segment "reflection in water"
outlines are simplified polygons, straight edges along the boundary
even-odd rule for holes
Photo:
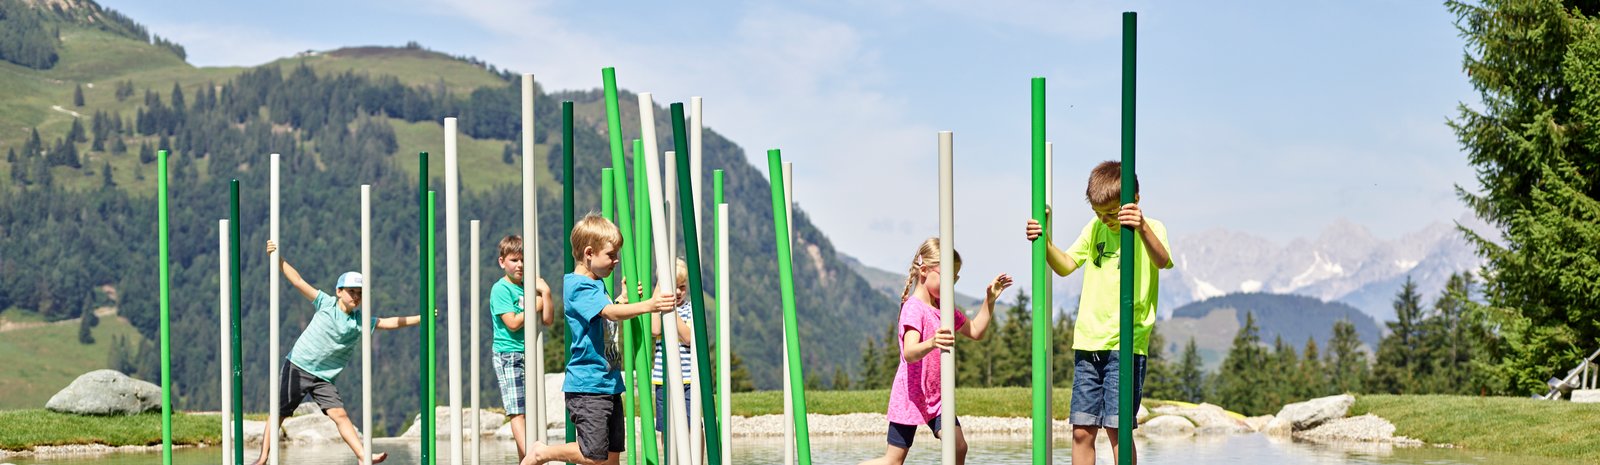
[[[1562,465],[1579,463],[1441,448],[1391,448],[1383,446],[1328,446],[1268,439],[1261,435],[1201,436],[1173,439],[1140,438],[1140,464],[1145,465],[1188,465],[1211,464],[1270,465],[1370,464],[1375,465],[1451,465],[1504,464],[1511,465]],[[815,464],[852,464],[881,455],[885,446],[882,437],[820,437],[812,440],[812,457]],[[977,464],[1016,465],[1031,463],[1031,449],[1025,438],[1000,439],[971,437],[968,463]],[[318,446],[287,447],[282,457],[282,464],[307,465],[356,465],[356,459],[343,444],[330,444]],[[782,442],[773,439],[734,438],[734,463],[738,465],[781,464]],[[158,452],[44,460],[30,459],[8,459],[18,465],[74,465],[85,464],[154,465],[161,463]],[[418,464],[419,449],[415,442],[382,438],[375,443],[375,450],[391,453],[387,464]],[[509,440],[484,441],[481,458],[483,464],[516,464],[516,449]],[[937,465],[939,458],[939,443],[929,435],[919,435],[908,460],[907,465]],[[180,449],[173,458],[176,465],[213,465],[219,462],[220,448]],[[1070,464],[1070,441],[1057,440],[1054,452],[1054,464]],[[1113,464],[1107,444],[1102,439],[1096,464]],[[256,458],[254,449],[247,452],[247,461]],[[438,450],[447,451],[448,443],[440,442]],[[449,463],[445,456],[438,463]]]

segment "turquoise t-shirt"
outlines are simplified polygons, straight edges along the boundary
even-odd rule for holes
[[[594,394],[619,394],[625,391],[621,376],[621,357],[617,342],[617,324],[600,316],[602,310],[612,301],[602,282],[577,273],[566,274],[563,280],[564,317],[571,334],[575,336],[569,343],[569,356],[565,373],[563,392]]]
[[[361,333],[359,322],[363,312],[358,308],[347,314],[339,309],[337,298],[319,291],[312,304],[318,309],[310,322],[287,356],[289,361],[309,373],[329,382],[334,382],[350,359],[360,341]],[[376,329],[376,319],[368,321]]]
[[[1083,275],[1083,286],[1073,336],[1073,349],[1089,351],[1120,350],[1121,269],[1121,228],[1114,232],[1097,219],[1092,219],[1084,227],[1076,241],[1064,252],[1077,263]],[[1156,319],[1159,288],[1159,270],[1152,261],[1142,238],[1136,237],[1134,257],[1134,353],[1147,354],[1149,336]],[[1154,232],[1163,247],[1171,252],[1164,224],[1146,216],[1145,221]]]
[[[524,334],[523,329],[512,331],[507,328],[501,316],[508,313],[522,314],[524,310],[523,300],[524,290],[521,285],[514,284],[503,277],[492,286],[490,298],[491,316],[493,331],[492,350],[497,353],[503,353],[524,352]],[[537,317],[524,320],[524,329],[528,324],[539,324]]]

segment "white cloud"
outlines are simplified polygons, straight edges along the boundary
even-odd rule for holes
[[[150,29],[184,46],[188,56],[187,61],[196,66],[250,66],[263,64],[307,50],[326,48],[328,45],[300,39],[288,34],[280,34],[268,29],[234,24],[220,24],[213,22],[190,22],[182,23],[159,22],[150,24]]]

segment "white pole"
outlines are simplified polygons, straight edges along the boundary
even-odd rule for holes
[[[682,231],[679,218],[680,204],[676,195],[678,183],[677,173],[675,167],[676,151],[666,151],[663,158],[658,159],[664,181],[660,193],[662,200],[668,234],[666,244],[669,256],[672,260],[672,286],[676,287],[676,260],[679,256],[678,241]],[[699,459],[694,444],[692,414],[694,403],[692,397],[681,402],[682,408],[673,409],[677,414],[672,421],[677,422],[679,417],[683,418],[683,434],[671,436],[675,449],[681,448],[680,456],[688,456],[687,463],[699,464]],[[692,379],[688,380],[683,379],[681,358],[684,349],[681,345],[688,342],[679,337],[678,343],[667,347],[663,358],[672,360],[664,368],[671,368],[670,373],[664,373],[669,388],[664,390],[670,398],[681,397],[683,387],[688,386],[693,389]],[[688,323],[677,317],[675,311],[672,318],[668,318],[671,327],[664,327],[664,332],[669,330],[676,336],[680,326]],[[691,353],[691,377],[694,368],[692,352]],[[690,327],[692,341],[693,329]]]
[[[665,293],[672,294],[676,293],[672,245],[676,236],[671,233],[665,207],[666,199],[654,124],[652,94],[645,92],[638,95],[640,111],[642,136],[646,154],[647,190],[649,195],[653,233],[657,241],[664,241],[663,245],[654,247],[658,287]],[[665,375],[663,392],[667,399],[665,416],[668,420],[670,437],[674,445],[670,448],[674,458],[673,463],[684,464],[690,462],[688,451],[681,445],[686,443],[687,425],[682,413],[686,408],[681,392],[682,384],[678,351],[679,340],[675,324],[666,324],[676,320],[663,316],[663,332],[664,339],[663,370]]]
[[[269,239],[277,245],[278,250],[269,257],[269,378],[269,435],[266,439],[270,445],[268,455],[270,465],[279,465],[280,427],[282,419],[278,410],[280,403],[280,394],[277,387],[281,385],[280,381],[279,322],[279,301],[281,268],[280,263],[283,245],[279,237],[279,217],[280,155],[275,153],[270,155],[269,172]]]
[[[940,173],[939,171],[940,259],[940,329],[953,331],[955,318],[954,286],[956,273],[954,252],[953,135],[951,131],[938,132]],[[941,377],[941,418],[942,464],[949,465],[956,463],[956,411],[955,356],[952,349],[940,351]]]
[[[230,332],[231,311],[230,302],[231,294],[229,274],[230,260],[229,233],[229,221],[223,218],[219,223],[218,235],[219,241],[219,307],[220,311],[219,338],[219,374],[221,422],[221,446],[224,465],[233,465],[233,441],[231,423],[232,412],[231,397],[231,378],[229,374],[231,355]]]
[[[461,334],[459,321],[461,308],[459,237],[459,200],[460,194],[457,143],[457,118],[444,118],[445,134],[445,215],[446,228],[445,232],[447,300],[447,339],[450,427],[449,459],[451,464],[461,464],[463,456],[462,427],[461,356],[460,352]]]
[[[696,236],[697,253],[707,249],[707,241],[700,241],[706,235],[702,225],[702,198],[701,194],[702,174],[702,97],[691,97],[691,116],[689,138],[690,184]],[[697,356],[691,356],[691,377],[690,428],[694,437],[690,438],[693,464],[700,464],[704,462],[704,405],[701,399],[703,386],[699,383],[702,367]],[[692,334],[698,337],[698,329],[691,325]],[[700,347],[692,347],[691,352],[704,350]],[[703,326],[710,329],[712,323],[708,321]],[[699,280],[701,276],[693,276],[689,278]]]
[[[787,337],[787,332],[780,332],[782,336],[783,357],[782,372],[783,397],[784,401],[785,448],[784,465],[793,465],[797,457],[796,447],[797,443],[796,433],[794,429],[793,395],[791,382],[792,378],[792,371],[790,370]],[[785,196],[787,223],[791,249],[795,241],[793,217],[793,162],[785,162],[782,167],[782,171]]]
[[[731,360],[731,315],[732,299],[730,286],[729,259],[728,217],[729,207],[726,203],[718,204],[715,219],[717,223],[716,239],[717,243],[717,284],[719,317],[718,321],[723,323],[718,329],[718,345],[719,404],[719,411],[721,418],[721,449],[723,461],[722,465],[730,465],[732,461],[731,434],[731,376],[730,372]]]
[[[471,417],[470,428],[471,449],[470,454],[471,464],[476,465],[480,464],[482,430],[481,426],[480,395],[481,386],[480,381],[480,307],[479,303],[480,275],[480,220],[472,220],[469,224],[471,257],[469,274],[470,316],[469,320],[470,334],[470,359],[469,393]]]
[[[680,382],[672,384],[680,389],[686,385],[691,392],[686,404],[686,428],[689,434],[677,441],[688,449],[691,463],[696,464],[702,463],[703,450],[700,442],[703,438],[703,404],[699,401],[700,385],[694,381],[699,379],[699,369],[698,358],[694,356],[694,351],[700,348],[691,346],[689,350],[689,360],[690,378],[686,380],[682,379],[681,362],[677,372]],[[681,234],[682,228],[678,223],[678,213],[681,207],[676,195],[679,181],[674,164],[677,154],[673,151],[666,151],[664,171],[667,182],[663,197],[670,200],[664,203],[667,207],[669,230],[676,235]],[[691,333],[690,341],[679,341],[692,345],[696,331],[693,325],[686,321],[674,317],[673,322],[674,332],[681,325],[687,325]],[[671,247],[673,258],[679,257],[675,240]],[[681,353],[683,346],[678,346],[676,351],[669,349],[669,353]],[[686,180],[690,185],[693,191],[693,180]],[[684,237],[686,247],[688,238]],[[674,266],[674,281],[676,275]]]
[[[373,328],[369,321],[377,316],[372,313],[375,307],[372,303],[371,236],[371,186],[364,184],[361,188],[361,249],[362,297],[363,317],[360,322],[362,338],[361,344],[362,376],[362,429],[366,430],[363,436],[363,454],[360,461],[362,465],[371,465],[373,453],[372,442],[373,426],[372,417],[372,365],[371,361]]]
[[[546,336],[539,313],[535,311],[537,304],[537,280],[540,276],[537,245],[538,235],[536,193],[533,148],[535,144],[534,123],[535,80],[533,74],[526,73],[522,75],[522,98],[521,102],[522,120],[522,174],[523,194],[522,198],[524,253],[523,303],[524,313],[523,337],[525,366],[524,375],[524,416],[526,449],[531,450],[533,442],[547,440],[548,426],[543,378],[544,342]]]
[[[702,110],[702,97],[694,96],[691,100],[691,113],[689,139],[691,184],[696,230],[700,236],[704,236],[705,229],[702,228],[702,189],[703,175],[702,167],[703,163],[702,138],[703,127]],[[699,241],[697,236],[697,243],[705,250],[704,244]]]

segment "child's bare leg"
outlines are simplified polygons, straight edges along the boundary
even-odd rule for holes
[[[365,456],[365,452],[362,443],[360,435],[349,418],[345,409],[341,408],[334,408],[323,411],[327,416],[334,421],[336,425],[341,437],[352,450],[359,460]],[[387,453],[380,453],[373,456],[373,463],[380,463],[387,458]]]
[[[520,465],[539,465],[550,462],[563,462],[584,465],[616,465],[620,453],[610,453],[605,461],[593,460],[583,456],[579,443],[573,442],[550,446],[539,442],[534,442],[527,455],[521,460]]]
[[[955,431],[956,451],[956,465],[964,465],[968,450],[968,445],[961,427],[957,425],[954,430]]]
[[[1073,425],[1072,463],[1077,464],[1095,464],[1095,439],[1099,428],[1092,426]]]
[[[888,445],[884,456],[859,463],[862,465],[902,465],[908,453],[907,449],[897,447],[893,445]]]
[[[268,461],[269,447],[272,445],[270,441],[272,431],[275,426],[266,421],[267,424],[264,428],[261,444],[260,453],[257,460],[253,463],[256,465],[263,465]],[[285,418],[280,416],[278,425],[279,427]]]
[[[528,454],[527,447],[527,443],[525,436],[526,423],[523,414],[518,414],[510,417],[512,433],[516,444],[519,459],[525,458]]]
[[[1117,433],[1118,429],[1114,428],[1105,428],[1112,448],[1113,459],[1116,460],[1119,455],[1122,451],[1119,445],[1119,438]],[[1137,456],[1135,442],[1129,442],[1126,452],[1131,455],[1131,463],[1137,465]]]

